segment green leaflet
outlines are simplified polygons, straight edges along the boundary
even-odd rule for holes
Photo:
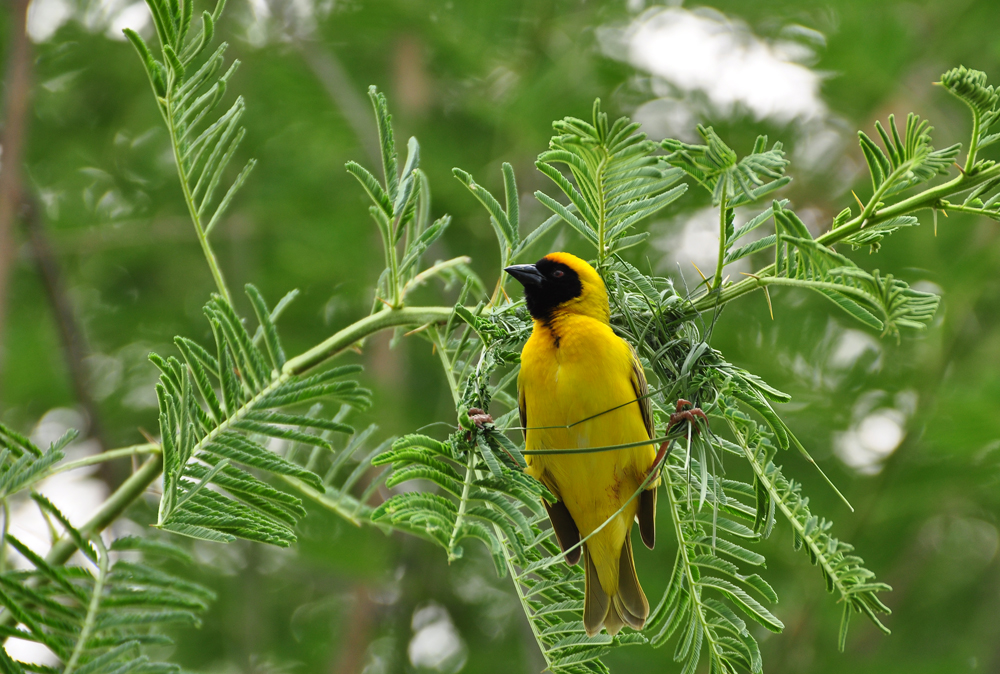
[[[265,300],[252,285],[246,290],[260,321],[266,356],[256,345],[241,320],[224,299],[217,297],[205,308],[215,335],[218,359],[192,341],[177,338],[185,362],[151,356],[163,373],[158,389],[165,469],[158,526],[178,534],[222,542],[245,538],[287,547],[295,540],[294,525],[305,512],[299,499],[255,477],[253,472],[272,475],[302,489],[307,495],[329,500],[347,512],[361,513],[364,504],[348,494],[360,476],[349,476],[350,483],[342,493],[314,472],[316,461],[306,467],[293,460],[303,445],[329,454],[333,452],[333,436],[354,433],[340,418],[330,419],[318,416],[319,407],[304,413],[279,411],[275,408],[323,399],[366,407],[369,393],[344,377],[358,371],[356,366],[341,366],[316,375],[297,377],[281,373],[285,354]],[[338,454],[347,461],[358,447]]]
[[[200,616],[216,598],[211,591],[151,565],[151,560],[166,557],[188,563],[192,560],[186,551],[160,539],[126,537],[113,542],[109,550],[133,550],[141,552],[141,560],[122,560],[112,563],[103,542],[95,538],[93,548],[56,508],[46,501],[40,501],[67,535],[85,544],[93,556],[93,565],[67,567],[51,565],[9,532],[5,540],[26,559],[29,565],[28,570],[11,570],[0,574],[0,602],[26,629],[16,631],[16,637],[45,645],[57,655],[67,670],[92,674],[115,674],[128,671],[177,672],[177,666],[151,660],[147,648],[169,646],[172,640],[162,633],[164,627],[173,625],[200,626]],[[14,661],[1,649],[4,671],[37,671],[35,665]],[[4,628],[5,638],[15,631]]]
[[[555,134],[550,141],[550,150],[539,155],[536,167],[553,181],[570,203],[567,207],[541,191],[534,193],[540,202],[569,224],[597,249],[598,266],[603,267],[608,256],[640,243],[645,235],[631,233],[635,226],[679,198],[688,189],[685,184],[676,185],[683,172],[671,168],[663,157],[655,156],[656,144],[637,131],[639,125],[622,116],[609,127],[607,113],[602,112],[599,99],[594,105],[592,123],[569,117],[553,123]],[[559,166],[568,169],[572,182],[564,176]]]
[[[902,191],[946,172],[959,153],[960,145],[956,144],[940,150],[934,150],[931,143],[929,122],[910,112],[907,118],[905,133],[902,139],[899,135],[893,114],[888,117],[888,132],[877,120],[874,126],[885,147],[885,151],[863,132],[859,131],[859,141],[870,171],[875,198],[883,198]]]

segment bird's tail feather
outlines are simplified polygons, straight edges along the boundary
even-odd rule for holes
[[[642,629],[649,614],[649,605],[636,575],[631,545],[631,535],[627,534],[621,551],[618,574],[618,587],[610,597],[601,584],[593,560],[584,544],[585,578],[584,626],[588,636],[595,636],[604,627],[611,636],[617,634],[623,626],[627,625],[637,630]]]
[[[585,587],[584,626],[588,636],[593,636],[600,632],[611,605],[610,598],[601,585],[593,559],[586,544],[583,545],[583,556],[585,572]]]

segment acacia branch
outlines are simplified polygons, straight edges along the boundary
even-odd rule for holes
[[[816,239],[817,243],[827,246],[833,245],[860,231],[863,227],[872,225],[921,210],[939,207],[941,200],[947,197],[967,191],[990,180],[1000,177],[1000,164],[972,176],[962,174],[949,181],[926,190],[909,198],[880,210],[865,219],[863,213],[841,226],[827,232]],[[695,300],[687,313],[682,316],[682,320],[687,320],[698,314],[712,310],[763,286],[759,279],[775,275],[775,267],[773,263],[754,273],[754,277],[749,277],[726,288],[720,293],[710,291]]]

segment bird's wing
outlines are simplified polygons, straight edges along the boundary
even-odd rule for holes
[[[523,436],[526,443],[527,439],[527,418],[525,394],[523,387],[518,386],[518,400],[519,418]]]
[[[645,428],[650,439],[655,437],[652,403],[643,367],[634,348],[629,344],[629,349],[632,357],[631,362],[632,366],[631,377],[631,383],[640,407]],[[524,412],[522,410],[522,422]]]
[[[652,403],[642,364],[634,348],[629,344],[632,360],[631,382],[642,414],[644,424],[649,438],[655,437],[654,423],[652,411]],[[637,517],[641,538],[644,544],[650,549],[654,547],[655,537],[656,487],[646,488],[640,496]]]

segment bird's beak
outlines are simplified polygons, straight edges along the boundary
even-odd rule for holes
[[[534,264],[511,265],[503,270],[512,276],[524,286],[535,285],[541,285],[545,278],[538,270]]]

